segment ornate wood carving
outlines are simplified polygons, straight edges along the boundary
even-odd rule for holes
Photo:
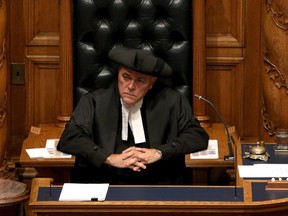
[[[268,74],[270,79],[278,89],[284,88],[283,89],[288,95],[288,88],[285,77],[286,74],[285,74],[277,68],[277,66],[270,62],[268,58],[265,55],[264,58],[264,63],[266,73]]]
[[[4,100],[2,103],[1,105],[0,103],[0,127],[2,127],[4,123],[5,117],[6,119],[7,107],[7,94],[5,91]]]
[[[2,39],[2,44],[0,46],[0,70],[2,68],[3,64],[3,63],[5,60],[5,38]],[[0,7],[1,9],[1,5]]]
[[[285,31],[287,31],[288,29],[288,19],[287,15],[285,11],[283,11],[283,7],[281,7],[281,3],[278,5],[273,4],[273,0],[266,0],[266,2],[268,10],[269,11],[271,12],[271,16],[276,26],[277,26],[281,29]],[[275,9],[274,7],[275,5]]]
[[[6,47],[5,49],[6,45],[5,39],[6,35],[6,25],[7,21],[6,12],[6,1],[4,0],[0,0],[0,178],[8,178],[9,174],[8,174],[6,161],[5,161],[4,157],[8,140],[8,136],[7,115],[7,66],[6,51],[5,53]]]
[[[262,110],[263,126],[270,136],[275,135],[277,128],[288,128],[288,114],[286,110],[288,106],[288,84],[287,80],[288,74],[288,56],[287,52],[288,46],[288,2],[284,0],[266,0],[263,15],[263,33],[264,45],[263,70],[261,74],[263,94],[263,105]]]

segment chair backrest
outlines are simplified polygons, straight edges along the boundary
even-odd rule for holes
[[[108,53],[111,48],[115,46],[124,46],[149,50],[167,62],[173,68],[173,78],[167,82],[181,93],[186,95],[191,104],[192,80],[192,0],[179,0],[175,1],[171,0],[74,0],[73,5],[73,53],[74,105],[77,103],[81,95],[92,89],[102,88],[108,86],[113,76],[113,67],[108,57]]]

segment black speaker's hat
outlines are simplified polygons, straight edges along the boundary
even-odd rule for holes
[[[170,66],[160,58],[155,56],[152,52],[146,50],[136,49],[124,47],[116,47],[111,49],[108,55],[110,59],[121,65],[125,66],[129,68],[138,72],[158,77],[170,77],[172,74],[172,70]]]

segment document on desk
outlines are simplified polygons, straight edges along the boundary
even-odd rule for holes
[[[72,156],[73,155],[63,153],[58,151],[56,151],[53,153],[49,152],[48,149],[44,148],[33,148],[29,149],[26,149],[26,151],[30,158],[71,158]]]
[[[109,187],[109,183],[104,183],[94,184],[88,183],[90,184],[70,183],[64,183],[59,199],[59,201],[104,201],[106,198],[107,192]]]
[[[288,178],[288,164],[255,164],[253,165],[238,165],[239,173],[240,177],[243,178]]]
[[[205,150],[193,153],[190,154],[190,159],[217,159],[219,158],[218,153],[218,141],[216,140],[209,140],[208,144],[208,148]]]
[[[72,156],[73,155],[62,153],[64,152],[57,151],[56,147],[57,147],[59,140],[60,139],[47,139],[46,143],[45,148],[36,148],[26,149],[26,151],[30,158],[71,158]]]

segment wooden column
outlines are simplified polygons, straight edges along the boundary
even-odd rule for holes
[[[6,168],[7,168],[4,156],[5,156],[6,148],[8,140],[8,136],[7,115],[7,70],[6,47],[6,43],[5,45],[6,37],[6,27],[7,23],[6,4],[6,0],[0,0],[0,178],[7,178],[8,173]]]
[[[206,85],[207,81],[206,76],[206,40],[205,17],[205,0],[193,0],[193,94],[197,94],[203,96],[201,97],[206,97]],[[203,127],[209,127],[210,125],[209,121],[209,117],[206,112],[206,104],[194,97],[193,104],[193,113],[198,119]]]
[[[73,100],[71,100],[73,97],[73,87],[72,89],[73,81],[73,61],[72,38],[72,0],[60,0],[60,77],[59,77],[61,85],[59,86],[60,96],[60,114],[57,118],[58,122],[57,126],[62,127],[68,122],[73,111]]]

